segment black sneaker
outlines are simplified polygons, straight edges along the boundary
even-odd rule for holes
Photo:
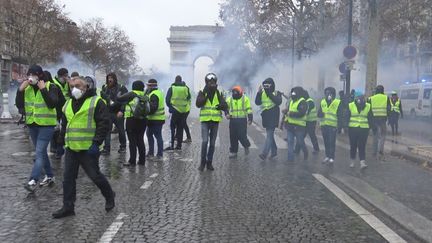
[[[125,162],[124,164],[123,162],[123,166],[136,166],[136,163]]]
[[[109,155],[110,154],[110,150],[104,148],[101,152],[101,155]]]
[[[138,163],[138,165],[145,165],[145,160],[141,161],[141,159]]]
[[[150,157],[154,157],[154,154],[153,153],[149,153],[145,156]]]
[[[176,150],[180,150],[183,149],[179,146],[176,146],[175,149]]]
[[[168,147],[163,150],[167,151],[171,151],[175,149],[171,146]]]
[[[75,215],[75,213],[73,209],[67,209],[63,207],[62,208],[58,210],[52,214],[53,218],[59,219],[60,218],[71,216]]]
[[[183,143],[191,143],[192,141],[192,139],[190,138],[188,138],[184,140]]]
[[[120,148],[118,151],[118,153],[126,153],[126,148]]]
[[[107,199],[106,198],[105,210],[108,212],[112,210],[115,206],[115,197],[116,195],[114,191],[113,190],[113,194],[111,198]]]

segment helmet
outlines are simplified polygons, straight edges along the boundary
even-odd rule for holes
[[[392,91],[391,94],[393,95],[397,95],[397,92],[396,91]]]
[[[207,83],[211,81],[217,82],[217,76],[213,73],[208,73],[205,77],[205,82]]]
[[[233,87],[232,90],[233,91],[237,91],[241,96],[243,94],[243,90],[242,90],[241,86],[237,85]]]

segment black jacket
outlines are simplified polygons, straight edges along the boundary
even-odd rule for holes
[[[59,93],[62,93],[54,83],[50,83],[50,87],[49,90],[46,88],[40,90],[42,96],[48,108],[52,109],[53,108],[57,108],[59,105]],[[21,92],[18,88],[15,100],[15,102],[16,106],[20,114],[25,114],[25,108],[24,110],[25,104],[25,94],[24,96],[25,90]],[[37,85],[29,85],[30,88],[33,88],[34,92],[36,93],[39,89]],[[29,125],[32,125],[30,126],[36,125],[35,123]]]
[[[98,146],[102,144],[108,132],[110,132],[109,122],[110,116],[106,105],[103,100],[99,100],[95,108],[94,114],[94,118],[96,125],[96,129],[95,134],[93,138],[93,143],[97,144]],[[81,107],[86,99],[96,95],[96,91],[93,89],[91,89],[84,93],[83,97],[77,100],[73,97],[71,97],[72,107],[73,112],[76,113]],[[65,116],[63,113],[60,136],[59,139],[61,144],[64,144],[65,133],[66,131],[67,121]]]
[[[179,112],[172,106],[171,102],[172,92],[172,87],[170,87],[167,92],[166,96],[166,100],[165,101],[170,113]],[[186,84],[182,82],[178,83],[175,83],[175,82],[170,86],[183,86],[187,87],[188,90],[188,94],[187,99],[189,100],[191,99],[191,95],[190,92],[189,87],[186,86]]]
[[[268,97],[272,100],[275,105],[274,107],[268,110],[265,110],[261,112],[262,120],[262,124],[264,128],[274,128],[278,127],[279,123],[280,115],[280,106],[282,102],[282,96],[280,92],[276,90],[276,95],[273,95],[272,91],[267,93]],[[262,102],[261,98],[262,92],[260,89],[257,93],[255,100],[255,104],[258,106],[261,106]]]
[[[120,84],[116,83],[113,87],[109,88],[106,84],[102,86],[102,89],[100,93],[102,98],[105,100],[108,107],[110,113],[115,113],[120,112],[118,111],[124,112],[125,108],[125,105],[117,101],[118,96],[122,95],[128,92],[127,88],[124,86]]]

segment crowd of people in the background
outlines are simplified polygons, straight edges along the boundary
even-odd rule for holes
[[[36,152],[33,168],[25,188],[31,192],[38,186],[50,185],[54,184],[54,176],[47,150],[48,144],[56,159],[61,159],[64,155],[63,196],[63,207],[52,214],[55,219],[75,214],[76,182],[79,165],[98,187],[106,200],[105,208],[108,212],[115,207],[115,194],[106,178],[99,169],[99,155],[108,156],[111,152],[111,132],[114,125],[118,133],[119,145],[118,153],[126,153],[127,139],[129,143],[129,157],[122,165],[127,166],[145,165],[147,157],[161,161],[164,151],[182,151],[182,144],[192,142],[192,138],[186,121],[191,110],[192,94],[180,75],[177,76],[165,95],[158,86],[158,81],[152,78],[146,82],[139,80],[133,81],[131,92],[119,82],[115,73],[109,73],[101,89],[97,89],[96,80],[90,76],[81,76],[74,71],[70,76],[67,68],[60,68],[54,77],[37,65],[31,65],[28,71],[28,79],[22,82],[17,92],[16,105],[19,111],[23,116]],[[325,87],[322,100],[314,100],[302,86],[293,87],[288,95],[278,91],[273,78],[266,78],[257,90],[254,104],[259,107],[266,138],[262,150],[258,156],[263,160],[275,158],[278,154],[278,146],[275,140],[275,128],[285,129],[288,148],[287,160],[292,163],[302,151],[304,161],[309,159],[309,151],[304,140],[307,134],[310,138],[314,154],[318,154],[320,150],[316,133],[316,128],[319,123],[324,143],[323,163],[333,165],[336,158],[336,139],[338,132],[347,131],[350,145],[350,167],[355,167],[357,156],[362,170],[366,168],[366,145],[370,128],[373,132],[373,155],[384,161],[384,144],[386,133],[386,124],[391,125],[393,135],[398,134],[398,119],[403,116],[401,102],[394,91],[390,97],[384,94],[384,86],[377,85],[374,95],[366,97],[361,93],[353,91],[347,97],[342,93],[336,98],[336,89],[332,87]],[[249,154],[250,144],[247,127],[253,123],[253,109],[250,99],[239,85],[232,86],[229,97],[218,88],[218,79],[215,73],[209,73],[204,77],[205,87],[197,93],[195,104],[199,111],[199,120],[201,124],[201,152],[198,170],[215,170],[213,161],[219,126],[224,116],[229,120],[229,159],[238,158],[239,143],[243,146],[245,155]],[[167,118],[166,107],[170,116],[170,127],[169,146],[164,148],[162,129]],[[147,150],[144,141],[144,133],[147,137],[148,145]],[[288,99],[282,109],[283,97]],[[184,131],[187,137],[183,141]]]

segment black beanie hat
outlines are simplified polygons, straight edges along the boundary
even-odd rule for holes
[[[38,65],[34,65],[36,64],[32,65],[31,65],[28,70],[27,75],[33,74],[39,76],[44,75],[43,72],[42,67]]]
[[[65,68],[61,68],[57,71],[57,75],[58,77],[68,74],[68,70]]]
[[[155,79],[151,79],[149,80],[148,80],[147,84],[153,85],[157,85],[157,80]]]
[[[132,90],[143,91],[144,91],[144,83],[140,80],[136,80],[138,81],[134,81],[132,84]]]

